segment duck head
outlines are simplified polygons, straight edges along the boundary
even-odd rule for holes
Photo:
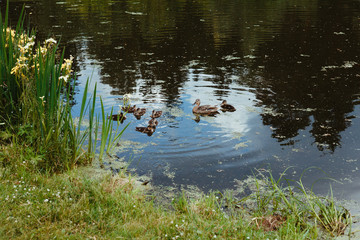
[[[196,101],[192,104],[195,105],[199,106],[200,104],[200,99],[196,99]]]

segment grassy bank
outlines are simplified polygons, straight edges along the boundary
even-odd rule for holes
[[[350,214],[344,209],[336,204],[329,198],[321,198],[308,191],[294,193],[291,188],[283,188],[272,178],[259,177],[253,179],[251,186],[253,193],[245,198],[237,199],[229,193],[212,192],[190,199],[186,193],[177,195],[172,201],[165,204],[153,194],[149,194],[150,184],[144,186],[133,178],[122,173],[115,175],[89,167],[83,167],[52,175],[27,170],[27,163],[20,161],[34,156],[31,152],[18,146],[2,146],[1,158],[20,158],[12,172],[5,168],[0,168],[0,239],[7,239],[123,239],[270,239],[330,239],[343,233],[351,220]],[[20,155],[13,155],[20,150]]]
[[[23,30],[24,19],[21,12],[19,23],[15,26],[8,26],[7,16],[0,16],[0,211],[0,239],[113,239],[118,238],[133,239],[282,239],[326,239],[343,234],[351,222],[351,217],[348,211],[335,203],[331,197],[321,198],[304,188],[300,179],[294,188],[289,186],[281,187],[281,183],[286,183],[282,177],[276,181],[271,175],[254,178],[252,182],[252,194],[240,199],[234,197],[230,192],[226,193],[215,192],[191,198],[185,193],[177,195],[171,202],[164,203],[147,191],[150,187],[142,185],[131,177],[122,173],[115,175],[92,168],[91,164],[98,152],[97,158],[101,162],[102,157],[121,136],[125,128],[114,130],[113,121],[107,118],[101,101],[102,112],[99,116],[94,113],[95,106],[98,102],[96,98],[96,88],[90,97],[86,86],[81,104],[80,116],[75,123],[71,113],[71,97],[74,93],[74,76],[71,69],[72,57],[65,58],[64,51],[59,50],[56,39],[38,40],[34,32]]]

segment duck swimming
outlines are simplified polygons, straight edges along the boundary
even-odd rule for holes
[[[133,115],[139,120],[141,119],[141,115],[142,116],[146,113],[146,109],[144,108],[137,108],[133,113]]]
[[[132,108],[129,104],[129,106],[123,106],[122,109],[123,111],[128,113],[132,113],[137,109],[135,104]]]
[[[151,125],[153,127],[158,125],[158,121],[154,118],[151,118],[149,122],[148,122],[150,127]]]
[[[229,104],[228,105],[226,100],[223,100],[223,101],[220,106],[222,111],[227,111],[232,112],[236,111],[236,108],[233,106]]]
[[[153,110],[152,113],[153,114],[149,117],[154,118],[158,118],[162,115],[162,111],[157,111]]]
[[[108,120],[109,119],[111,118],[113,121],[117,121],[119,120],[122,124],[123,122],[126,118],[125,114],[121,112],[122,113],[116,114],[111,115],[113,116],[108,116]]]
[[[197,105],[195,106],[194,106],[193,110],[192,110],[194,114],[198,114],[203,115],[213,116],[220,113],[216,110],[218,110],[218,107],[209,105],[204,105],[200,106],[200,99],[196,99],[195,103],[192,105]]]
[[[154,133],[156,128],[149,125],[150,126],[144,127],[136,127],[136,131],[138,131],[144,133],[145,133],[149,136],[150,136]]]

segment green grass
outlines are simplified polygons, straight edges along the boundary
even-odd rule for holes
[[[293,223],[303,229],[313,229],[313,237],[317,239],[318,229],[319,227],[333,237],[344,234],[346,228],[352,224],[352,217],[349,211],[343,207],[336,204],[331,191],[330,196],[317,196],[311,189],[306,189],[302,181],[302,175],[297,182],[284,178],[285,174],[288,169],[286,169],[276,181],[269,171],[267,176],[260,173],[258,177],[254,179],[256,189],[253,195],[245,198],[239,204],[243,202],[245,203],[252,200],[252,211],[254,215],[263,218],[263,216],[281,216],[287,219],[292,219]]]
[[[303,210],[305,222],[299,222],[298,216],[289,212],[278,213],[284,218],[269,228],[265,221],[274,222],[274,211],[249,208],[247,204],[228,195],[226,196],[215,192],[191,199],[184,193],[174,199],[170,208],[166,208],[151,195],[147,195],[146,188],[130,176],[122,174],[114,176],[91,167],[75,169],[62,174],[49,176],[44,174],[29,172],[25,170],[27,163],[19,163],[17,170],[11,172],[1,168],[0,195],[0,235],[3,239],[47,239],[51,238],[68,239],[108,239],[121,238],[130,239],[134,238],[141,239],[263,239],[328,239],[332,237],[322,226],[311,217],[311,212]],[[266,197],[271,196],[272,192],[268,190],[261,193]],[[247,198],[256,201],[258,192]],[[287,208],[283,203],[279,203],[282,207]]]
[[[113,239],[117,238],[134,239],[216,239],[248,239],[330,239],[344,232],[336,230],[336,225],[347,226],[351,221],[350,215],[330,198],[319,197],[308,190],[294,192],[294,187],[282,187],[280,181],[275,181],[271,174],[267,177],[259,175],[253,178],[253,193],[242,199],[235,198],[231,192],[213,192],[190,198],[186,192],[174,197],[170,204],[148,193],[152,186],[144,186],[133,177],[122,172],[113,176],[108,172],[91,167],[81,167],[59,174],[43,174],[31,166],[34,159],[41,160],[39,156],[29,148],[14,144],[1,146],[0,160],[12,158],[13,168],[0,168],[0,239],[47,239],[51,238],[66,239]]]

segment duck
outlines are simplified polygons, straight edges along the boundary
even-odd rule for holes
[[[138,131],[144,133],[145,133],[149,136],[151,136],[155,131],[156,127],[150,126],[150,125],[146,127],[136,127],[136,131]]]
[[[146,109],[144,108],[137,108],[133,113],[133,115],[139,120],[141,119],[141,115],[142,116],[146,113]]]
[[[157,111],[153,110],[152,113],[153,114],[149,117],[154,118],[158,118],[162,115],[162,111]]]
[[[194,114],[198,114],[202,115],[213,116],[220,113],[216,110],[218,110],[218,107],[209,105],[204,105],[200,106],[200,99],[196,99],[196,100],[193,105],[197,105],[195,106],[194,106],[193,110],[192,110]]]
[[[122,124],[123,122],[126,118],[125,114],[121,112],[122,113],[116,114],[114,114],[110,116],[108,116],[108,119],[110,119],[110,117],[113,121],[117,121],[119,120]]]
[[[157,126],[158,125],[158,121],[154,118],[151,118],[148,123],[149,123],[149,126]]]
[[[135,104],[132,108],[129,104],[128,106],[123,106],[122,109],[123,111],[128,113],[132,113],[137,109]]]
[[[232,112],[236,111],[236,108],[233,106],[229,104],[228,104],[226,100],[223,100],[223,101],[220,106],[222,111],[227,111]]]

